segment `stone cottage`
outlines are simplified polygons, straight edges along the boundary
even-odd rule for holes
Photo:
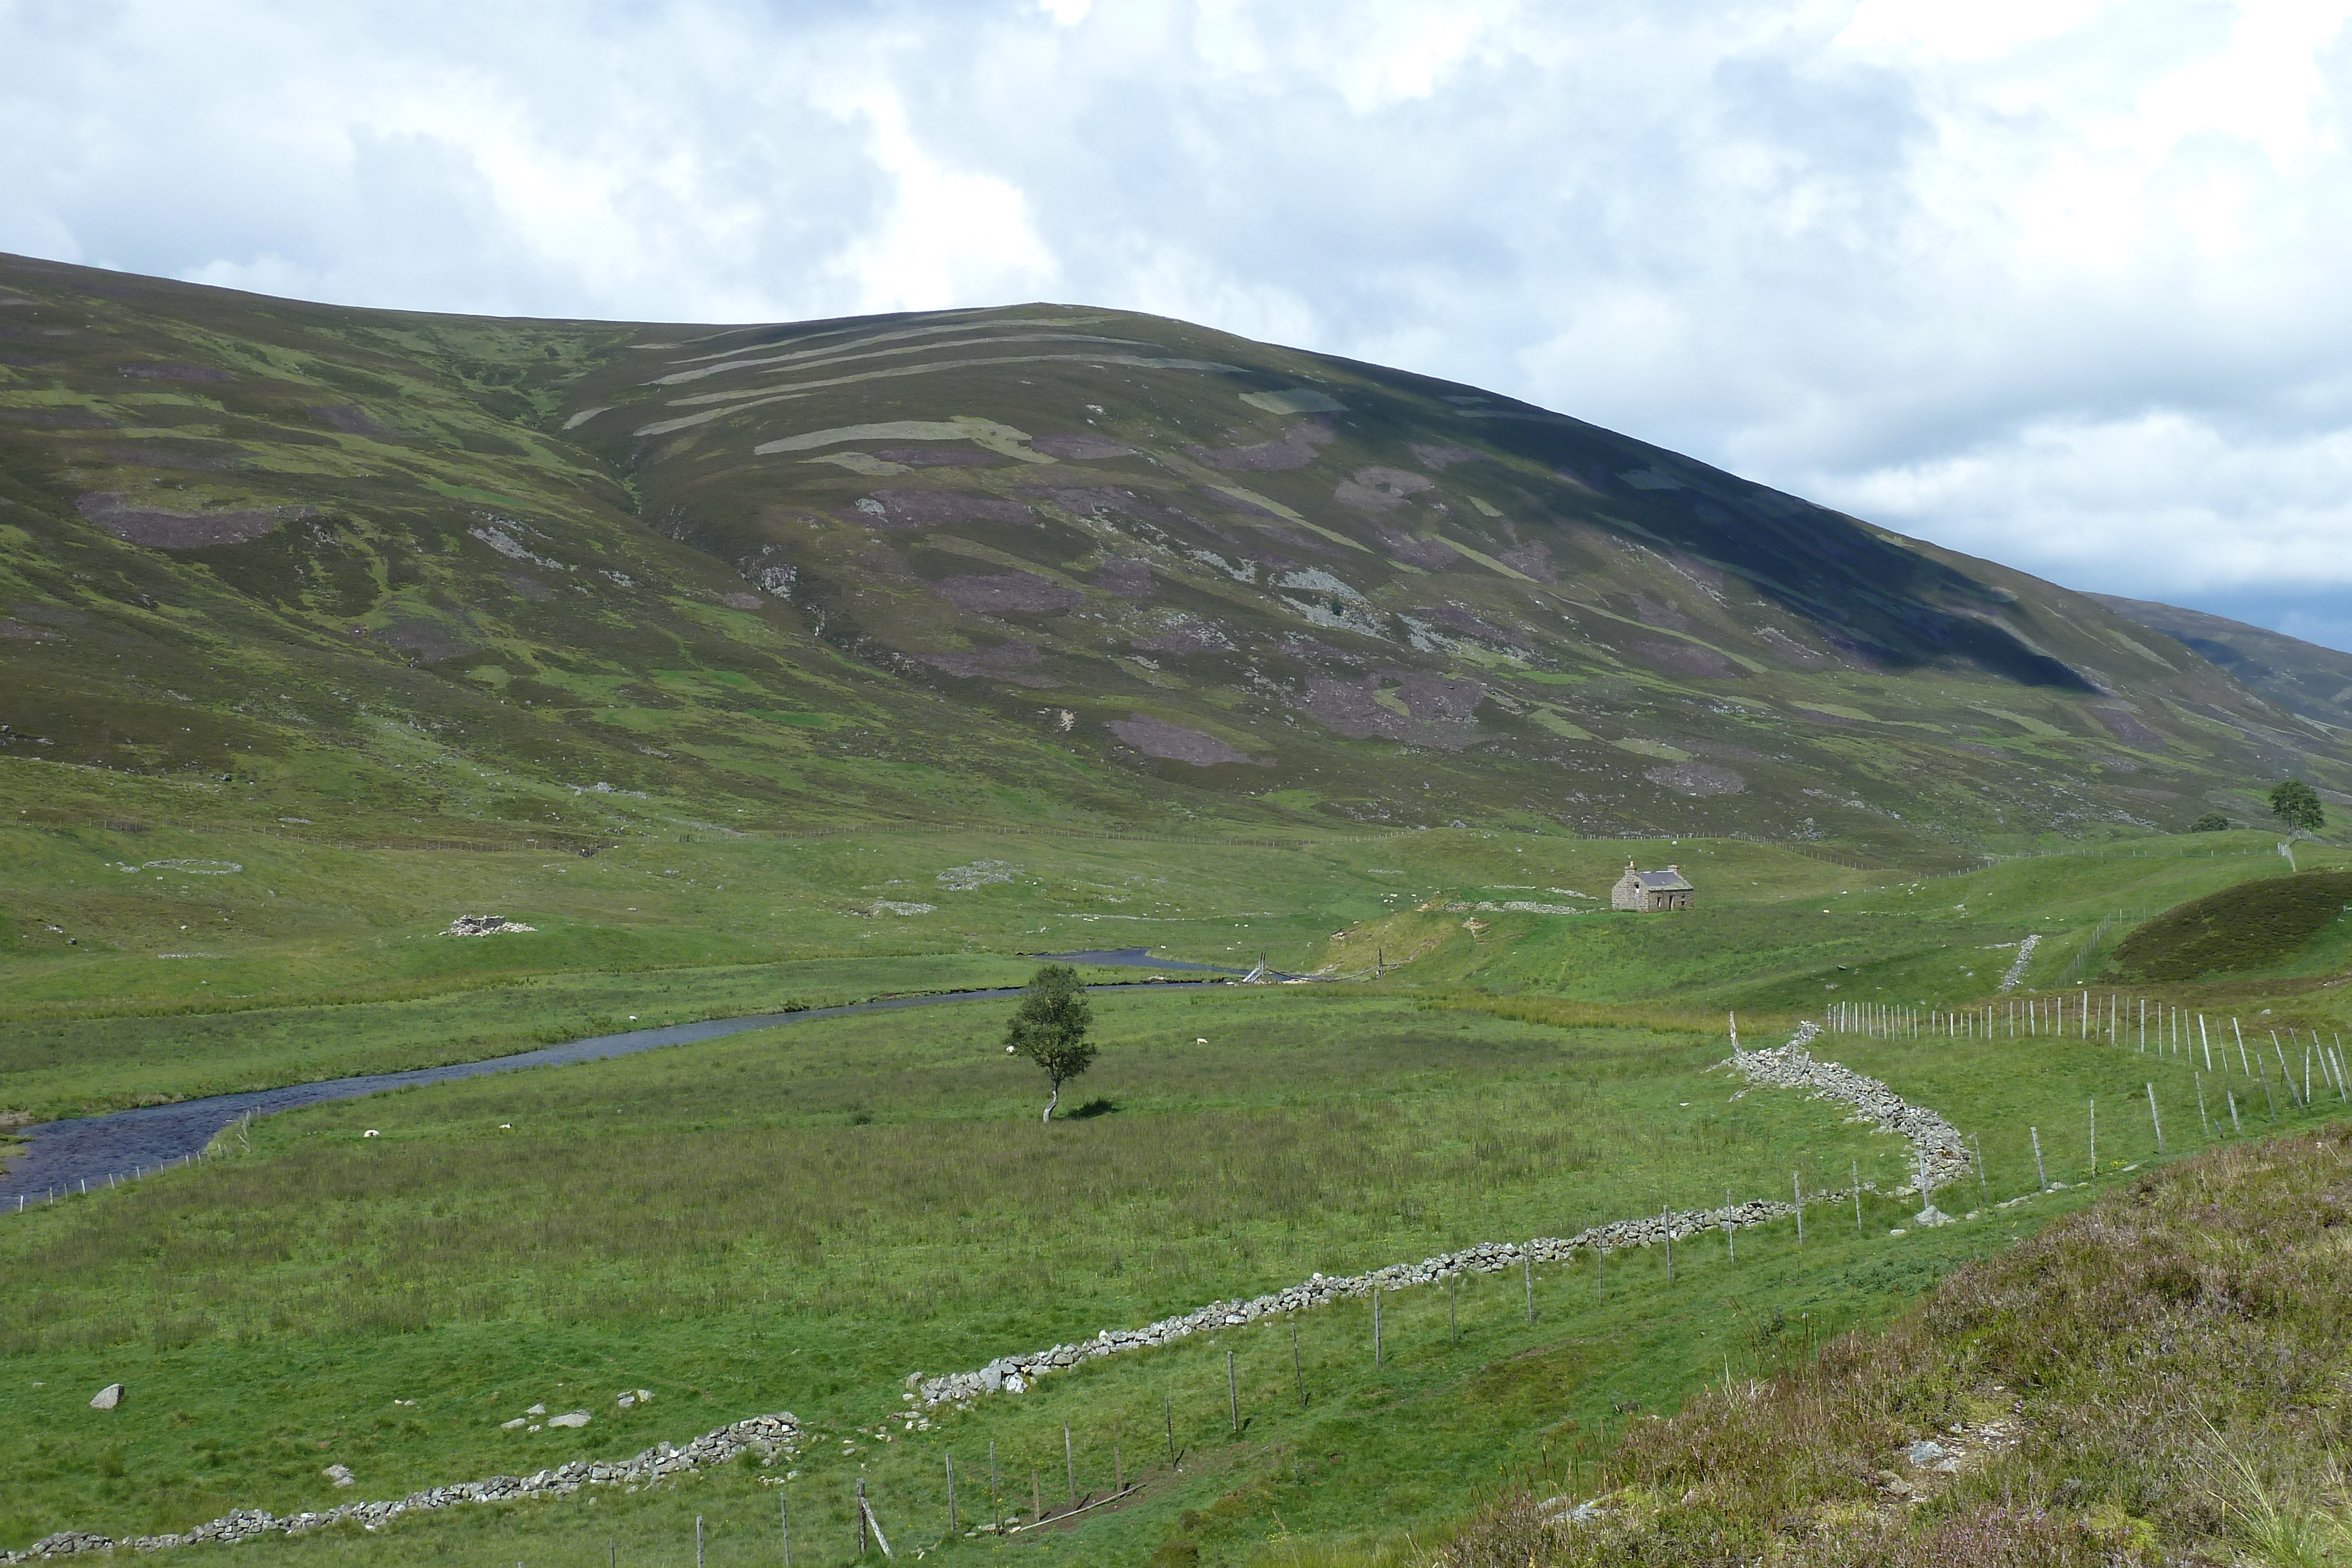
[[[1691,908],[1695,886],[1682,876],[1677,866],[1670,865],[1664,871],[1640,871],[1630,861],[1624,873],[1612,888],[1611,903],[1613,910],[1645,912]]]

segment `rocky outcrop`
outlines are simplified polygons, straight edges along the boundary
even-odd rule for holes
[[[570,1496],[585,1487],[641,1485],[695,1469],[722,1465],[749,1450],[764,1459],[793,1452],[802,1434],[795,1416],[784,1412],[751,1417],[703,1435],[679,1448],[664,1442],[625,1461],[575,1461],[526,1477],[502,1477],[425,1490],[396,1500],[348,1503],[327,1511],[280,1516],[260,1510],[239,1510],[181,1533],[117,1540],[87,1532],[67,1531],[47,1536],[18,1552],[0,1553],[0,1564],[16,1564],[103,1551],[150,1552],[198,1544],[227,1544],[274,1533],[291,1534],[349,1521],[372,1529],[406,1513],[478,1503]]]

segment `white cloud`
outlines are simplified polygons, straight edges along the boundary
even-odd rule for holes
[[[1919,534],[2092,588],[2313,616],[2299,593],[2352,577],[2352,300],[2336,277],[2352,247],[2352,162],[2345,145],[2352,0],[1825,0],[1566,7],[1491,0],[1318,7],[1234,0],[903,0],[881,6],[831,0],[542,0],[528,6],[299,5],[289,0],[115,0],[62,8],[0,1],[0,247],[350,303],[656,319],[761,319],[1058,298],[1146,309],[1492,386],[1616,426]]]

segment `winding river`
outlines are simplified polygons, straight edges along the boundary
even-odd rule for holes
[[[593,1037],[519,1053],[413,1070],[326,1080],[36,1124],[23,1130],[28,1149],[0,1175],[0,1201],[9,1214],[62,1193],[99,1186],[196,1156],[227,1124],[240,1119],[402,1088],[532,1068],[593,1061],[818,1019],[1018,996],[1020,988],[1002,988],[883,998],[838,1006],[716,1019]],[[1155,958],[1144,948],[1037,955],[1044,959],[1101,967],[1131,967],[1226,976],[1242,972],[1222,967]],[[1088,986],[1094,992],[1126,988],[1115,984]]]

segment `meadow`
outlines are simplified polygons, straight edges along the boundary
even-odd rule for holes
[[[0,1322],[11,1542],[67,1522],[115,1533],[183,1526],[236,1505],[285,1511],[341,1500],[321,1469],[349,1464],[367,1496],[646,1448],[761,1410],[789,1407],[826,1437],[783,1484],[808,1522],[807,1562],[839,1561],[856,1475],[925,1541],[944,1527],[944,1459],[1038,1469],[1069,1421],[1088,1491],[1101,1493],[1111,1445],[1148,1486],[1070,1541],[1089,1560],[1136,1560],[1168,1537],[1238,1562],[1286,1530],[1303,1539],[1441,1524],[1516,1468],[1584,1462],[1631,1409],[1672,1408],[1693,1384],[1897,1312],[1943,1272],[2083,1197],[2078,1105],[2094,1095],[2119,1110],[2100,1147],[2110,1173],[2153,1156],[2152,1130],[2124,1111],[2153,1070],[2135,1051],[2043,1039],[1965,1048],[1851,1039],[1833,1052],[1982,1136],[1993,1201],[2034,1190],[2026,1125],[2039,1124],[2058,1192],[1941,1230],[1891,1238],[1911,1206],[1871,1197],[1863,1215],[1818,1208],[1802,1250],[1788,1225],[1683,1249],[1672,1288],[1656,1255],[1612,1259],[1600,1301],[1588,1273],[1542,1270],[1532,1325],[1513,1276],[1465,1286],[1455,1346],[1438,1291],[1391,1297],[1385,1365],[1373,1370],[1361,1304],[1299,1316],[1299,1373],[1276,1324],[1096,1364],[909,1431],[892,1420],[908,1373],[953,1369],[1306,1278],[1720,1198],[1906,1176],[1906,1147],[1820,1103],[1730,1082],[1720,1033],[1668,1024],[1549,1024],[1496,1016],[1496,998],[1218,988],[1104,998],[1102,1063],[1076,1086],[1071,1120],[1037,1127],[1041,1084],[997,1044],[1006,1003],[824,1020],[625,1060],[407,1092],[273,1118],[211,1164],[26,1216],[0,1235],[13,1289]],[[646,1494],[405,1521],[378,1536],[236,1549],[436,1557],[527,1538],[535,1562],[676,1550],[684,1511],[719,1514],[744,1561],[765,1552],[774,1472],[709,1477]],[[2201,1144],[2187,1084],[2157,1072],[2173,1154]],[[584,1430],[522,1435],[500,1427],[536,1401],[594,1413]],[[1223,1350],[1239,1352],[1250,1426],[1223,1433]],[[119,1378],[135,1392],[121,1412],[88,1411],[89,1389]],[[956,1549],[1055,1545],[1054,1530]],[[1170,1411],[1187,1468],[1165,1469]],[[644,1387],[656,1398],[622,1411],[616,1393]]]
[[[211,968],[163,976],[124,941],[95,954],[17,949],[6,1061],[12,1104],[81,1107],[486,1054],[622,1024],[1018,981],[1037,948],[1149,944],[1168,957],[1280,961],[1353,977],[1317,987],[1143,986],[1097,996],[1101,1059],[1042,1128],[1043,1082],[1001,1047],[1005,1001],[811,1020],[640,1056],[407,1091],[263,1119],[202,1165],[12,1218],[0,1230],[1,1545],[69,1526],[121,1534],[182,1528],[239,1506],[287,1511],[640,1449],[782,1407],[813,1433],[792,1461],[566,1502],[477,1509],[233,1549],[249,1557],[682,1563],[700,1515],[714,1562],[772,1561],[779,1507],[795,1511],[795,1562],[846,1561],[856,1479],[920,1552],[1239,1563],[1435,1541],[1514,1479],[1562,1490],[1600,1474],[1629,1427],[1714,1381],[1795,1364],[1836,1333],[1889,1322],[1944,1277],[2158,1163],[2345,1113],[2340,1090],[2301,1106],[2276,1078],[2101,1038],[1831,1034],[1815,1048],[1946,1115],[1983,1151],[1983,1176],[1937,1198],[1961,1223],[1921,1231],[1895,1196],[1813,1213],[1802,1248],[1789,1223],[1678,1249],[1675,1281],[1654,1252],[1538,1271],[1532,1322],[1516,1274],[1391,1296],[1377,1367],[1361,1301],[1119,1357],[915,1422],[904,1381],[1330,1274],[1675,1207],[1909,1179],[1907,1146],[1820,1102],[1732,1082],[1723,1009],[1759,1045],[1841,999],[1935,1009],[1986,1002],[2026,934],[2043,938],[2008,1006],[2120,997],[2238,1016],[2255,1032],[2339,1027],[2350,928],[2330,924],[2260,971],[2124,989],[2108,958],[2137,917],[2288,869],[2256,835],[2195,835],[1920,877],[1735,840],[1636,843],[1460,831],[1264,845],[971,834],[698,837],[576,857],[246,845]],[[1638,919],[1506,909],[1596,902],[1627,855],[1680,862],[1712,896],[1687,918]],[[957,1462],[962,1524],[975,1523],[992,1443],[1003,1519],[1076,1491],[1099,1500],[1114,1470],[1139,1489],[1066,1524],[971,1540],[946,1532],[946,1462]],[[178,883],[89,875],[97,830],[43,830],[48,887],[179,898]],[[488,906],[541,927],[514,938],[435,938],[444,911]],[[316,924],[237,934],[246,911],[299,896]],[[508,1430],[532,1404],[592,1412],[581,1430]],[[90,1411],[89,1392],[117,1379],[132,1390],[121,1411]]]

